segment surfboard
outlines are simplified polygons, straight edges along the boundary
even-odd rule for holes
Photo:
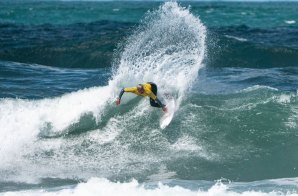
[[[165,103],[168,110],[166,113],[164,113],[160,119],[160,128],[163,129],[167,127],[170,123],[171,122],[174,115],[175,109],[175,100],[172,98],[165,100]]]

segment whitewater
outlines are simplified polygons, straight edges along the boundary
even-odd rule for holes
[[[183,99],[187,91],[196,77],[199,69],[203,66],[202,62],[205,54],[206,27],[185,8],[180,7],[177,3],[167,2],[158,9],[146,15],[141,24],[125,42],[115,62],[113,74],[107,86],[84,89],[57,97],[37,100],[2,98],[0,104],[0,115],[1,139],[0,158],[1,156],[0,172],[3,180],[10,181],[36,183],[42,178],[67,178],[88,179],[94,176],[109,177],[123,173],[139,173],[167,158],[151,149],[149,143],[154,143],[155,148],[165,148],[164,153],[168,151],[174,151],[173,146],[160,136],[161,132],[156,119],[160,117],[160,112],[149,107],[147,100],[136,100],[131,96],[126,96],[121,107],[114,107],[114,100],[121,88],[143,82],[149,81],[157,83],[161,93],[165,91],[172,94],[179,104]],[[140,154],[132,150],[133,146],[138,144],[137,138],[140,133],[147,133],[148,138],[147,149],[153,151]],[[82,132],[79,137],[75,137],[78,132]],[[135,103],[129,102],[133,98]]]

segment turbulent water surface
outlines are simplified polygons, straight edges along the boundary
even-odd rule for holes
[[[35,1],[18,2],[2,1],[0,7],[0,195],[157,195],[298,195],[298,90],[298,3],[292,2],[257,3],[207,2],[61,2]],[[147,81],[155,82],[158,86],[159,97],[170,93],[176,101],[176,112],[170,125],[161,131],[159,121],[163,111],[150,107],[148,99],[125,94],[119,107],[113,103],[121,88]]]

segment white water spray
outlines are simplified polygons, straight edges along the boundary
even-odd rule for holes
[[[128,40],[121,55],[119,64],[111,82],[119,88],[126,86],[132,86],[136,84],[149,81],[156,83],[161,91],[166,91],[176,95],[179,100],[183,97],[185,92],[197,76],[199,69],[203,66],[202,61],[205,54],[205,49],[206,29],[199,19],[192,15],[188,9],[180,7],[176,2],[167,2],[157,10],[147,14],[141,25]]]
[[[141,24],[127,40],[119,58],[119,62],[110,81],[108,86],[85,89],[55,98],[39,100],[0,99],[0,174],[6,178],[25,176],[23,180],[28,180],[28,176],[35,177],[62,177],[82,176],[81,168],[84,168],[84,173],[87,178],[95,174],[94,169],[102,176],[106,173],[123,169],[136,160],[143,167],[134,166],[134,171],[145,169],[150,166],[150,160],[153,164],[164,158],[154,154],[143,156],[137,155],[129,151],[130,146],[135,146],[129,143],[138,142],[128,135],[124,144],[117,136],[123,131],[135,128],[140,132],[144,131],[148,132],[155,129],[152,124],[140,126],[140,122],[146,122],[152,111],[146,99],[140,102],[122,116],[116,115],[109,118],[103,128],[99,128],[90,133],[83,134],[77,139],[62,138],[45,140],[39,137],[40,133],[45,130],[54,134],[60,135],[72,125],[79,122],[81,117],[86,114],[92,115],[100,125],[102,117],[109,115],[114,98],[122,87],[131,86],[148,81],[157,83],[160,92],[169,92],[173,94],[179,105],[185,95],[185,91],[189,88],[197,76],[198,71],[201,67],[205,52],[206,29],[199,19],[192,15],[188,9],[180,7],[176,2],[167,2],[154,11],[147,14]],[[157,138],[155,146],[160,146],[166,150],[172,150],[171,145],[166,143],[163,138]],[[83,145],[88,142],[93,144],[87,147]],[[105,140],[104,135],[109,135],[110,139]],[[123,150],[119,154],[119,147]],[[37,173],[35,167],[39,167]],[[106,142],[110,145],[105,146]]]

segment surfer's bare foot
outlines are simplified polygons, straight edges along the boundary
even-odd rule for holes
[[[120,99],[118,97],[115,101],[116,105],[119,105],[120,103]]]
[[[165,106],[161,109],[166,113],[168,110],[166,106]]]

